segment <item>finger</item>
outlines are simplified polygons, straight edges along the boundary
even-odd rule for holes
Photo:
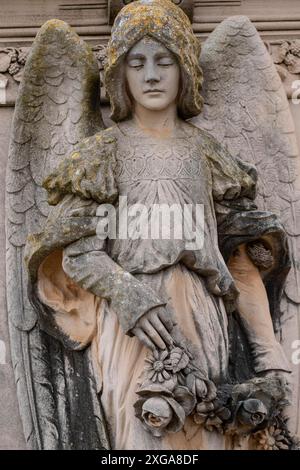
[[[172,319],[170,314],[165,310],[161,309],[158,315],[160,319],[169,332],[172,330],[175,324],[175,323]]]
[[[159,334],[149,321],[147,321],[143,326],[143,330],[147,335],[156,345],[158,347],[161,349],[166,349],[166,346]]]
[[[132,331],[132,333],[140,340],[143,345],[153,351],[154,350],[156,349],[155,345],[143,331],[139,328],[134,328]]]
[[[151,324],[159,334],[160,336],[167,344],[172,345],[173,343],[173,339],[166,328],[162,322],[159,317],[155,317],[149,320]]]

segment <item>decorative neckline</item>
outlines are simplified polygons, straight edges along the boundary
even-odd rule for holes
[[[119,131],[122,135],[128,138],[137,137],[142,138],[146,140],[152,141],[156,141],[161,143],[173,141],[179,139],[184,139],[192,137],[192,132],[190,133],[182,126],[178,125],[175,127],[173,132],[171,136],[165,138],[148,135],[135,125],[129,121],[124,121],[122,128],[117,122],[116,125]],[[126,126],[125,128],[124,130],[124,126]]]

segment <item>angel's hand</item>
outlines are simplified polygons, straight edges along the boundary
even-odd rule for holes
[[[147,348],[154,350],[158,348],[165,349],[173,344],[173,339],[170,333],[175,325],[175,323],[170,314],[165,307],[159,306],[148,311],[138,320],[135,326],[131,331]]]

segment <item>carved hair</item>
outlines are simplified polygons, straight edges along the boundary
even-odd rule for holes
[[[178,101],[178,113],[184,119],[190,118],[200,113],[203,102],[200,92],[203,79],[199,59],[201,47],[200,43],[194,34],[189,20],[183,11],[169,0],[141,0],[131,3],[122,9],[116,18],[108,46],[108,60],[105,70],[105,85],[110,99],[112,111],[111,118],[117,122],[125,119],[130,116],[132,109],[126,86],[125,74],[123,68],[126,55],[133,46],[141,39],[146,36],[150,36],[160,42],[171,52],[175,55],[181,70],[181,89]]]

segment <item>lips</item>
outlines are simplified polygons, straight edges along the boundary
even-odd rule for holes
[[[163,93],[163,90],[155,89],[150,89],[152,90],[147,90],[144,92],[145,94],[152,93]]]

